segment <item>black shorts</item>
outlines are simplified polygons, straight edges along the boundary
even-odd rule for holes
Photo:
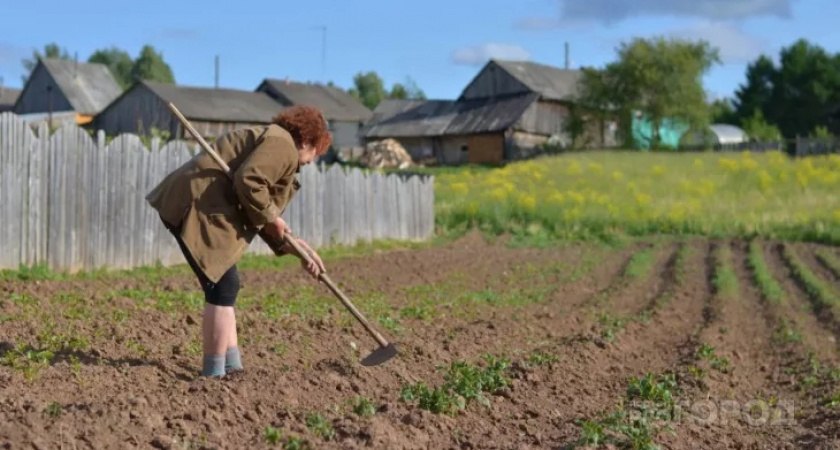
[[[234,306],[240,287],[240,281],[236,265],[234,265],[225,272],[218,282],[215,283],[208,279],[199,267],[184,243],[180,236],[181,226],[171,227],[164,221],[164,224],[174,236],[184,256],[194,273],[197,277],[204,292],[206,302],[213,305],[220,306]]]

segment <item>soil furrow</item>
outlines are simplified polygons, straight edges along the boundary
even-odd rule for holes
[[[791,269],[786,263],[782,254],[782,244],[778,242],[766,242],[765,247],[765,254],[768,267],[785,292],[789,311],[800,328],[811,332],[803,335],[807,347],[815,349],[823,358],[835,358],[840,356],[837,339],[831,327],[815,313],[815,309],[811,298],[807,292],[796,279]]]
[[[796,274],[791,262],[786,259],[784,254],[787,243],[774,243],[773,250],[774,255],[782,265],[784,276],[790,279],[792,288],[797,293],[793,297],[796,299],[798,307],[807,312],[815,318],[820,327],[830,333],[830,341],[835,348],[835,353],[840,350],[838,338],[840,335],[840,324],[829,308],[822,304],[814,292],[809,291],[809,287]],[[794,251],[793,253],[798,260],[807,268],[807,264],[798,253]]]
[[[783,352],[778,351],[773,342],[773,328],[768,320],[767,311],[762,305],[760,294],[752,280],[753,276],[748,265],[748,243],[735,241],[730,244],[731,261],[727,261],[738,282],[737,291],[730,296],[720,296],[720,315],[714,327],[708,327],[700,337],[709,347],[700,348],[711,349],[700,366],[707,370],[704,380],[705,392],[697,394],[693,400],[702,400],[717,416],[700,416],[700,423],[692,423],[693,416],[676,430],[681,438],[683,429],[691,439],[682,441],[688,447],[691,440],[708,443],[714,448],[748,448],[772,446],[796,425],[791,414],[797,399],[797,392],[782,374],[787,362]],[[780,416],[770,417],[775,412]]]
[[[556,440],[570,445],[581,437],[581,428],[574,422],[578,420],[596,420],[599,412],[611,410],[616,406],[627,388],[630,377],[640,378],[649,373],[655,374],[669,369],[680,361],[683,348],[702,324],[702,313],[707,297],[704,248],[694,244],[685,244],[694,246],[694,250],[684,264],[685,277],[680,284],[676,284],[676,278],[664,277],[675,283],[668,283],[662,290],[674,292],[672,300],[664,304],[648,321],[632,322],[603,352],[603,364],[610,369],[598,371],[591,368],[592,364],[579,370],[576,377],[583,378],[589,376],[584,389],[571,396],[568,401],[584,405],[579,414],[563,421]],[[591,376],[597,373],[602,373],[598,378]],[[563,374],[563,379],[568,378],[569,374]],[[588,352],[583,354],[592,358]]]
[[[677,435],[657,434],[652,442],[671,449],[722,448],[831,448],[840,432],[837,409],[821,403],[833,396],[840,373],[824,367],[812,378],[808,348],[825,364],[838,361],[832,330],[801,307],[811,301],[790,276],[776,247],[764,247],[767,266],[787,295],[783,301],[770,302],[760,296],[747,263],[747,243],[700,239],[642,242],[616,249],[581,244],[539,249],[509,248],[474,234],[439,248],[379,253],[334,261],[328,265],[334,278],[375,325],[399,346],[400,356],[379,367],[364,367],[358,363],[376,344],[327,291],[293,267],[243,270],[245,301],[237,313],[244,371],[220,380],[197,378],[201,359],[199,290],[186,272],[125,279],[1,283],[9,298],[0,303],[0,448],[281,448],[290,436],[305,439],[311,448],[561,448],[595,432],[576,421],[600,419],[598,414],[622,404],[629,417],[642,411],[630,392],[657,394],[659,375],[673,373],[682,391],[674,390],[683,415],[672,422]],[[458,399],[449,391],[414,391],[418,398],[403,397],[412,383],[421,382],[431,389],[442,386],[451,363],[485,370],[484,354],[510,359],[511,365],[498,373],[512,382],[508,389],[476,398],[452,416],[431,411]],[[751,400],[783,401],[796,398],[797,425],[786,427],[746,420],[744,412],[722,411],[721,406],[754,406]],[[649,270],[646,278],[630,277],[632,255],[649,248]],[[731,277],[715,278],[720,250],[730,250]],[[65,347],[52,358],[15,346],[29,344]],[[462,393],[473,392],[476,373],[465,371],[459,385]],[[42,355],[45,364],[30,382],[23,379],[27,370],[36,368]],[[640,444],[647,425],[635,423],[625,432],[637,432]],[[781,333],[782,317],[790,320],[792,332]],[[266,442],[274,429],[281,438],[274,446]],[[738,291],[727,289],[737,279]]]
[[[788,246],[793,249],[795,253],[804,264],[817,276],[819,280],[827,285],[836,295],[840,293],[840,280],[836,274],[822,261],[817,257],[815,251],[822,246],[801,244],[802,243],[787,243]]]

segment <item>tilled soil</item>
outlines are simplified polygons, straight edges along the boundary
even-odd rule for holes
[[[5,448],[457,448],[595,448],[654,443],[670,449],[835,448],[840,445],[837,330],[831,310],[814,310],[819,298],[794,272],[781,250],[788,246],[812,275],[832,292],[840,289],[834,273],[815,255],[819,250],[840,256],[836,248],[757,240],[760,258],[782,295],[768,296],[750,261],[750,241],[655,239],[615,249],[583,245],[546,248],[514,248],[470,234],[457,242],[434,249],[394,251],[328,262],[331,276],[377,329],[399,346],[400,356],[378,367],[364,367],[357,362],[375,348],[375,342],[330,293],[295,268],[242,271],[242,301],[237,310],[238,332],[245,370],[217,380],[200,378],[201,297],[189,273],[66,281],[0,281],[0,447]],[[457,397],[438,390],[451,363],[464,362],[484,370],[486,354],[509,362],[498,374],[508,382],[449,414],[434,409]],[[406,396],[406,387],[421,383],[437,394],[422,400]],[[644,403],[664,414],[649,422],[634,419],[645,415]],[[605,414],[623,410],[619,424],[611,425]],[[362,415],[357,399],[367,398],[372,408]]]

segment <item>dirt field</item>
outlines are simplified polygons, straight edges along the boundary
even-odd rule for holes
[[[373,349],[375,343],[324,286],[317,286],[297,268],[243,270],[243,296],[237,314],[245,371],[217,380],[200,379],[200,296],[191,276],[150,274],[79,281],[5,281],[0,288],[0,448],[72,449],[93,448],[479,448],[596,448],[602,445],[645,449],[651,443],[674,449],[836,448],[840,444],[837,336],[840,318],[831,308],[840,290],[840,253],[834,248],[814,245],[740,241],[651,239],[613,248],[582,245],[546,248],[515,248],[470,235],[442,248],[384,253],[329,262],[330,273],[354,302],[401,350],[401,356],[380,367],[362,367],[357,361]]]

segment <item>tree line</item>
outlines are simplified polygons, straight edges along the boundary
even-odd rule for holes
[[[90,63],[99,63],[107,66],[119,85],[125,90],[140,79],[172,84],[176,83],[173,69],[164,59],[162,53],[150,45],[144,45],[134,59],[127,51],[114,46],[98,49],[85,60]],[[372,110],[384,99],[427,99],[425,94],[412,78],[408,77],[405,82],[393,83],[390,89],[386,88],[383,78],[376,71],[357,72],[353,79],[353,86],[346,91]],[[39,59],[44,58],[70,60],[74,58],[67,49],[54,42],[44,46],[43,51],[34,50],[31,58],[22,59],[22,64],[26,72],[22,77],[24,85]],[[335,83],[331,81],[328,85],[335,87]]]
[[[677,38],[654,37],[634,39],[623,43],[617,48],[614,60],[599,68],[582,67],[582,79],[570,125],[574,132],[581,133],[588,121],[602,122],[608,118],[617,118],[622,135],[629,140],[633,114],[640,112],[653,124],[653,148],[660,145],[659,127],[667,120],[677,120],[694,129],[702,129],[711,123],[725,123],[739,126],[753,139],[759,141],[793,139],[797,136],[826,136],[832,128],[830,116],[840,99],[840,55],[832,54],[803,38],[780,50],[778,65],[770,56],[763,54],[748,64],[745,78],[732,97],[711,101],[701,79],[715,66],[721,63],[718,49],[703,40],[696,41]]]

